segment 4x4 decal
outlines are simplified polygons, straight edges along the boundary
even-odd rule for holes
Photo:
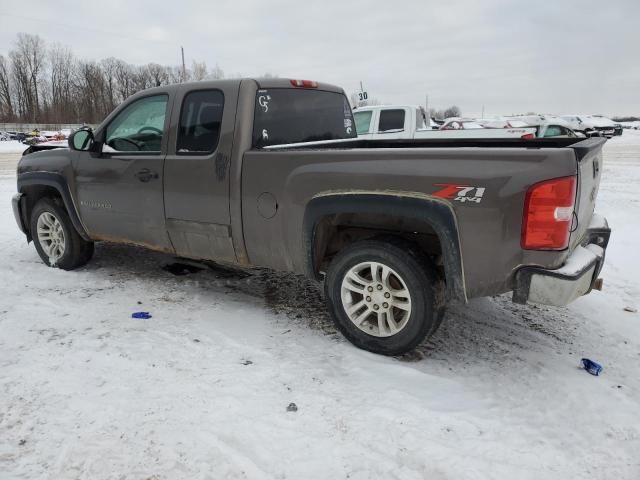
[[[485,191],[485,187],[481,187],[456,184],[434,184],[435,187],[443,187],[432,194],[432,195],[440,198],[449,199],[463,203],[470,202],[480,203],[483,197]]]

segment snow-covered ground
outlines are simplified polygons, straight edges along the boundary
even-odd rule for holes
[[[15,161],[16,157],[29,147],[17,141],[0,141],[0,175],[10,175],[15,173]]]
[[[4,141],[0,142],[0,154],[11,154],[22,153],[28,146],[16,140],[9,141]]]
[[[16,185],[14,175],[0,177],[0,479],[344,479],[640,479],[640,314],[623,311],[625,307],[640,308],[640,258],[638,246],[640,195],[640,132],[627,132],[607,142],[598,210],[609,218],[613,231],[604,272],[605,290],[580,299],[568,308],[525,307],[512,304],[507,296],[474,300],[469,305],[450,309],[442,327],[431,340],[403,359],[386,358],[359,351],[335,333],[315,285],[297,277],[258,271],[247,273],[211,269],[176,277],[160,267],[173,262],[172,257],[128,247],[99,244],[92,264],[73,273],[46,268],[15,226],[9,202]],[[581,356],[603,363],[603,375],[595,378],[577,367]],[[154,317],[143,321],[130,318],[133,311],[149,311]],[[286,411],[292,401],[299,410]]]

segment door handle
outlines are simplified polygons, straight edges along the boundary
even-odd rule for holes
[[[142,168],[144,169],[139,170],[135,175],[138,180],[142,182],[148,182],[153,179],[157,179],[159,177],[158,176],[157,172],[151,171],[151,170],[147,168]]]

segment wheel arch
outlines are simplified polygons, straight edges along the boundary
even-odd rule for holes
[[[63,176],[59,174],[47,172],[26,172],[18,175],[17,185],[18,187],[18,192],[24,194],[24,200],[21,201],[21,214],[26,222],[27,229],[29,229],[31,212],[39,199],[46,197],[56,196],[61,199],[75,229],[83,240],[91,241],[80,219],[67,182]],[[32,239],[31,232],[27,231],[27,235],[28,241]]]
[[[316,195],[306,204],[303,223],[303,233],[304,249],[306,253],[305,266],[306,274],[312,278],[319,278],[323,261],[331,254],[330,247],[333,238],[340,235],[345,229],[353,235],[363,238],[385,234],[398,235],[414,241],[426,239],[421,246],[426,252],[440,257],[446,288],[447,300],[455,302],[466,302],[463,263],[456,217],[455,213],[448,202],[420,193],[381,191],[372,192],[329,192]]]

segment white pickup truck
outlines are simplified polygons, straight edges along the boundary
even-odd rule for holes
[[[505,139],[509,138],[528,139],[535,139],[535,128],[530,127],[512,128],[441,129],[435,130],[431,128],[429,119],[426,115],[422,107],[413,105],[383,105],[381,106],[373,106],[359,107],[353,111],[358,138],[373,139],[462,139],[466,138],[479,139]]]

